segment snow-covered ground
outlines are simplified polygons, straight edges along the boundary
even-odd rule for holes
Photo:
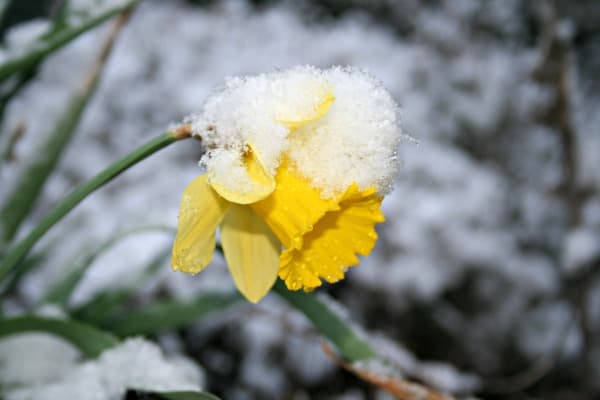
[[[599,332],[600,280],[593,270],[600,268],[600,100],[591,88],[590,73],[576,48],[567,47],[566,60],[558,67],[567,85],[565,96],[554,78],[539,73],[553,69],[546,52],[549,35],[528,33],[531,26],[546,27],[542,22],[531,22],[525,15],[543,18],[544,13],[522,2],[459,0],[425,8],[412,1],[387,1],[395,11],[384,20],[355,10],[335,19],[306,17],[314,6],[287,3],[259,8],[233,0],[200,7],[181,1],[143,1],[119,39],[100,86],[58,170],[49,181],[34,216],[42,216],[64,193],[149,138],[202,107],[204,99],[226,76],[252,74],[308,64],[323,67],[349,65],[364,68],[381,80],[400,105],[403,131],[416,140],[405,140],[400,147],[402,167],[394,191],[383,201],[387,222],[380,228],[381,238],[373,254],[349,272],[347,281],[332,288],[332,294],[348,307],[353,319],[422,357],[436,359],[483,377],[512,375],[554,353],[553,364],[589,362],[593,371],[600,371],[600,343],[589,343],[585,331]],[[52,230],[39,248],[53,245],[43,268],[26,279],[19,288],[26,302],[35,302],[81,251],[129,227],[159,224],[175,227],[180,195],[187,183],[199,173],[200,144],[176,144],[140,164],[81,204],[71,215]],[[277,299],[268,299],[254,310],[217,327],[197,328],[190,333],[202,339],[220,332],[224,342],[207,344],[229,369],[240,373],[223,397],[245,399],[253,392],[266,398],[281,398],[285,392],[301,398],[333,378],[334,365],[321,354],[316,336],[303,337],[306,322],[293,322]],[[8,107],[3,130],[10,133],[18,123],[25,123],[26,133],[16,149],[16,162],[2,169],[0,187],[10,187],[24,159],[44,150],[35,144],[51,127],[73,88],[81,82],[107,30],[103,28],[87,34],[57,53],[43,65],[39,76]],[[75,294],[74,302],[81,302],[100,290],[132,281],[143,264],[170,243],[172,236],[150,232],[129,239],[98,260]],[[148,291],[166,287],[174,297],[188,297],[198,291],[233,287],[221,259],[196,278],[172,272],[166,264]],[[577,20],[566,16],[558,21],[555,34],[567,44],[577,32]],[[364,399],[361,389],[336,386],[327,398]],[[449,375],[458,379],[447,386],[461,391],[459,375]],[[286,333],[289,324],[298,325],[296,336]],[[573,301],[572,292],[584,292],[583,300]],[[581,313],[586,313],[593,323],[582,323]],[[40,20],[28,29],[44,29]],[[227,352],[236,351],[235,366]],[[566,96],[567,106],[555,107]],[[574,145],[566,147],[566,134]],[[275,348],[281,356],[273,361]]]

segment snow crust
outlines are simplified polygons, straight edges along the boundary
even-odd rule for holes
[[[212,181],[231,190],[247,192],[253,187],[243,160],[244,155],[250,148],[256,153],[269,174],[273,177],[283,157],[287,155],[303,176],[307,178],[327,197],[341,193],[354,182],[362,189],[375,186],[382,195],[390,191],[397,169],[397,149],[401,133],[397,116],[397,105],[378,80],[361,70],[349,67],[338,67],[322,70],[308,65],[254,76],[227,78],[224,89],[216,92],[207,99],[202,113],[189,118],[195,134],[201,138],[208,151],[202,158],[201,165],[207,169]],[[316,109],[333,101],[324,116],[315,117]],[[294,124],[309,121],[298,128]]]
[[[200,390],[203,379],[202,371],[192,362],[184,358],[166,358],[155,344],[140,338],[134,338],[125,341],[116,347],[101,354],[97,360],[87,361],[69,368],[59,368],[57,362],[66,363],[61,347],[53,346],[51,340],[46,343],[51,352],[42,353],[48,357],[44,363],[36,366],[37,371],[28,371],[30,388],[17,388],[7,393],[7,399],[12,400],[76,398],[90,400],[120,400],[128,389],[136,389],[150,391]],[[20,351],[17,356],[13,352],[13,358],[17,360],[25,355],[35,352],[39,347],[26,348],[13,346],[8,347],[14,351]],[[7,370],[15,373],[15,369],[11,368]]]

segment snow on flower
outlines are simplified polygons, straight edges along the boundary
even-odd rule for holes
[[[181,200],[178,231],[173,250],[172,263],[174,270],[197,274],[210,263],[216,242],[215,231],[220,226],[224,254],[236,286],[250,301],[257,302],[268,292],[279,274],[290,290],[311,290],[321,285],[323,280],[332,283],[343,279],[347,268],[359,263],[357,255],[369,255],[378,237],[373,226],[385,220],[380,208],[383,196],[390,191],[397,168],[397,146],[401,136],[397,115],[397,105],[379,82],[361,70],[337,67],[326,70],[306,66],[258,76],[228,79],[223,89],[214,93],[206,102],[203,112],[189,119],[194,134],[201,138],[207,150],[200,163],[207,171],[190,183]]]

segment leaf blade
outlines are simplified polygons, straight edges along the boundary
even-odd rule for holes
[[[29,51],[24,54],[9,59],[0,65],[0,82],[4,81],[16,73],[30,68],[83,33],[95,27],[119,13],[135,5],[140,0],[127,0],[123,4],[109,9],[75,26],[69,27],[56,32],[45,40],[41,41]]]
[[[133,296],[136,290],[144,284],[166,263],[171,251],[170,245],[162,251],[158,252],[156,256],[147,264],[142,273],[132,284],[126,286],[103,291],[86,303],[70,311],[71,315],[77,319],[85,321],[97,326],[112,315],[115,315],[115,310]]]
[[[315,326],[318,330],[334,344],[336,348],[345,359],[352,362],[376,358],[377,354],[371,346],[355,332],[351,325],[346,322],[334,311],[327,304],[311,294],[298,291],[289,291],[281,280],[278,280],[274,287],[275,292],[295,308],[304,314]]]
[[[227,294],[204,294],[190,301],[173,300],[165,301],[159,301],[145,307],[141,310],[133,312],[124,312],[103,322],[102,326],[121,337],[132,335],[140,335],[153,334],[160,331],[178,328],[199,320],[218,311],[222,311],[242,300],[238,292]]]
[[[44,139],[40,146],[44,151],[38,152],[25,167],[17,183],[0,210],[0,220],[2,220],[0,245],[9,243],[17,232],[22,222],[27,216],[35,204],[47,180],[54,170],[75,133],[77,127],[91,99],[95,93],[103,71],[118,34],[126,21],[128,15],[122,15],[106,40],[94,65],[82,84],[73,94],[64,113],[60,117],[52,131]]]
[[[118,339],[113,335],[99,330],[90,325],[75,321],[33,316],[24,316],[6,319],[0,319],[0,337],[25,333],[38,332],[51,334],[62,338],[68,341],[81,350],[87,357],[96,357],[105,350],[111,348],[119,343]]]
[[[89,195],[106,184],[129,168],[163,148],[177,141],[190,137],[189,128],[184,126],[164,133],[146,143],[114,163],[86,182],[69,194],[33,228],[27,236],[4,254],[0,266],[0,282],[19,265],[31,249],[44,234]]]
[[[151,392],[151,394],[161,398],[165,400],[220,400],[220,398],[212,394],[205,392],[181,391],[172,391],[168,392]]]
[[[171,228],[156,225],[158,226],[144,226],[126,230],[108,239],[95,249],[79,257],[74,261],[69,269],[70,272],[61,280],[52,285],[41,302],[41,304],[46,303],[66,305],[72,294],[87,270],[97,258],[124,239],[136,234],[157,231],[173,232]],[[157,260],[153,260],[147,268],[154,272],[156,268],[154,264],[167,257],[161,253]]]

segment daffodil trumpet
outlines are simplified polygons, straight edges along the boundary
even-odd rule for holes
[[[246,78],[233,78],[227,81],[226,88],[210,97],[200,115],[189,117],[189,122],[195,135],[201,136],[207,151],[200,162],[207,172],[195,178],[186,188],[181,199],[177,232],[172,254],[172,265],[175,270],[193,274],[200,272],[210,263],[216,244],[216,231],[220,228],[220,238],[226,262],[238,290],[251,302],[257,302],[267,294],[279,276],[290,290],[312,290],[325,282],[334,283],[344,278],[346,269],[359,263],[358,255],[367,256],[378,241],[375,225],[384,221],[381,205],[384,194],[390,190],[396,168],[396,149],[400,136],[397,120],[397,106],[380,84],[366,73],[351,68],[334,68],[322,71],[311,67],[298,67],[287,71]]]

